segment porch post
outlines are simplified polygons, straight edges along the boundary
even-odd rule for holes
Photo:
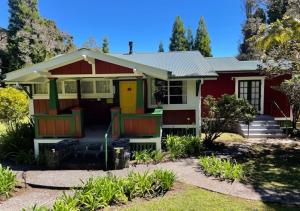
[[[56,82],[57,78],[49,78],[49,87],[50,85],[49,94],[49,115],[56,115],[58,114],[59,106],[58,93],[57,88],[57,84]]]
[[[137,80],[137,93],[136,98],[137,96],[136,103],[136,113],[144,113],[144,83],[143,79],[139,78]]]

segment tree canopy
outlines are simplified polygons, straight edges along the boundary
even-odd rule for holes
[[[109,42],[107,37],[103,38],[102,48],[102,52],[105,53],[109,53]]]
[[[212,55],[211,50],[209,33],[208,33],[204,19],[204,17],[201,17],[199,22],[194,43],[193,49],[196,50],[200,51],[203,56],[207,57],[211,57]]]
[[[178,16],[177,16],[173,25],[172,34],[170,40],[169,50],[172,51],[183,51],[188,50],[188,42],[185,36],[185,29],[184,24],[180,17]]]
[[[160,41],[159,45],[158,52],[164,52],[164,49],[162,41]]]
[[[56,55],[71,51],[75,48],[72,37],[66,33],[59,30],[54,21],[46,19],[40,16],[37,7],[38,3],[37,0],[8,0],[9,8],[9,14],[10,12],[8,31],[8,41],[7,45],[9,61],[9,71],[15,70],[23,67],[26,65],[41,62]]]

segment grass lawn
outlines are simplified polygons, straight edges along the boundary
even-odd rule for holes
[[[150,200],[151,201],[136,201],[130,204],[125,210],[134,210],[138,211],[145,210],[161,210],[165,211],[170,210],[180,210],[184,211],[193,210],[209,210],[207,211],[214,210],[235,210],[239,211],[248,210],[261,210],[280,211],[299,210],[300,207],[291,206],[276,204],[268,203],[264,203],[260,201],[244,200],[239,198],[228,196],[221,194],[212,192],[202,189],[186,185],[184,185],[181,190],[172,194],[162,197]]]

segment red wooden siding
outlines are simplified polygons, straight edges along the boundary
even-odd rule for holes
[[[140,135],[147,136],[151,136],[156,134],[157,132],[157,119],[155,118],[144,118],[146,119],[140,118],[127,118],[129,119],[124,119],[124,131],[125,135],[131,136],[129,135],[136,136]]]
[[[34,114],[44,114],[48,113],[49,109],[49,100],[47,99],[36,99],[33,101],[34,107]],[[80,106],[79,105],[79,101],[76,99],[59,99],[60,109],[62,111],[70,109],[74,107]]]
[[[195,110],[164,110],[163,113],[163,124],[166,125],[182,125],[191,124],[195,124]],[[189,117],[189,121],[188,119]]]
[[[50,70],[49,72],[54,75],[60,75],[81,74],[92,74],[92,66],[87,62],[83,60],[81,60],[58,68]]]
[[[129,68],[125,67],[110,63],[98,60],[95,61],[96,69],[96,74],[120,74],[133,73],[133,70]]]
[[[68,119],[41,119],[38,121],[39,135],[41,137],[61,137],[66,136],[71,134],[70,125],[70,120]]]
[[[202,99],[209,95],[217,98],[225,94],[235,94],[235,79],[232,77],[262,76],[257,73],[223,73],[218,76],[217,80],[205,80],[201,87],[201,93]],[[277,86],[287,77],[276,77],[278,78],[267,79],[265,80],[264,97],[264,114],[270,115],[276,117],[283,117],[279,110],[275,108],[274,104],[271,103],[275,100],[280,107],[284,112],[286,116],[290,117],[290,108],[286,96],[272,88],[273,86]],[[205,112],[205,109],[202,102],[202,113]]]

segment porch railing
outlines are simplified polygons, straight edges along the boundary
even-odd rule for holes
[[[48,138],[71,137],[84,137],[83,130],[84,132],[83,127],[82,112],[80,108],[74,108],[76,109],[72,109],[72,113],[70,114],[63,114],[53,115],[41,114],[33,115],[34,120],[35,124],[35,137],[38,138]]]
[[[139,114],[133,113],[135,114],[129,113],[121,113],[120,108],[111,108],[112,122],[112,134],[114,138],[123,137],[160,137],[163,109],[156,109],[151,113]]]
[[[111,121],[109,125],[109,126],[105,134],[105,168],[107,171],[108,167],[108,142],[111,135],[112,123]]]

